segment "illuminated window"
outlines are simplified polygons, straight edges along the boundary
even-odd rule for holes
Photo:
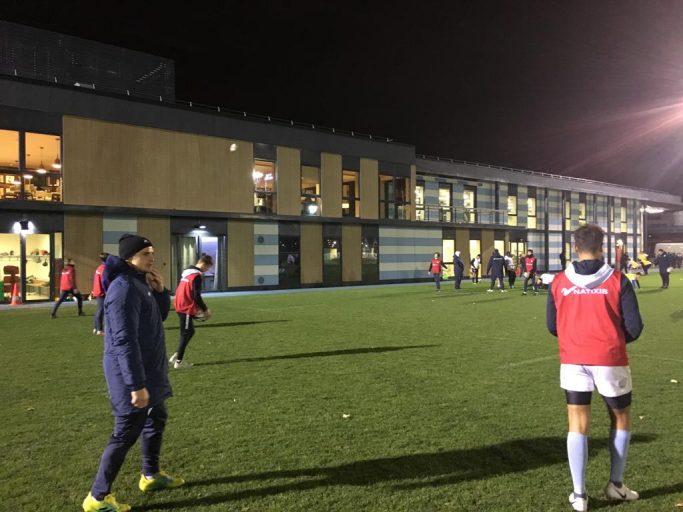
[[[451,222],[452,218],[452,184],[439,184],[439,190],[438,194],[440,213],[440,222]]]
[[[301,166],[301,191],[302,215],[315,216],[321,216],[321,211],[320,206],[321,202],[320,189],[320,169],[316,167],[306,166]]]
[[[254,185],[254,213],[275,213],[275,167],[274,162],[259,160],[255,160],[252,172],[252,177]]]
[[[379,198],[380,218],[393,219],[409,219],[409,210],[410,202],[409,198],[410,188],[410,178],[404,177],[380,174],[379,177]]]
[[[352,217],[360,217],[360,197],[359,193],[360,183],[359,171],[348,171],[344,170],[342,174],[342,215]]]
[[[529,197],[527,200],[527,227],[530,229],[537,229],[537,202],[535,197]]]
[[[586,224],[586,203],[584,202],[580,202],[579,205],[579,224],[582,225]]]
[[[570,200],[565,200],[564,203],[564,208],[565,230],[570,232],[571,228],[571,204]]]
[[[620,229],[621,233],[626,233],[627,231],[627,209],[625,206],[621,206],[620,213]]]
[[[423,221],[425,220],[424,195],[424,182],[418,181],[418,182],[415,188],[416,217],[416,220]]]
[[[463,205],[465,209],[464,218],[465,222],[470,223],[476,223],[477,216],[476,211],[477,200],[476,195],[476,187],[472,186],[465,186],[463,193]]]
[[[507,200],[508,225],[513,226],[517,226],[517,215],[518,211],[517,204],[517,196],[513,195],[508,195]]]

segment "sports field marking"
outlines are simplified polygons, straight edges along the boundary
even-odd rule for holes
[[[546,356],[525,360],[520,361],[506,364],[498,367],[497,369],[503,369],[510,368],[527,365],[536,363],[550,360],[557,359],[557,355],[549,355],[551,356]]]

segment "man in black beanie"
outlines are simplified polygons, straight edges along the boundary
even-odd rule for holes
[[[105,266],[105,275],[109,284],[105,300],[105,345],[103,365],[115,422],[114,430],[101,458],[98,472],[90,492],[83,502],[83,511],[88,512],[106,511],[125,512],[131,509],[129,505],[118,503],[111,493],[111,488],[129,450],[140,437],[142,452],[142,468],[138,486],[142,492],[173,488],[184,484],[184,480],[160,471],[159,460],[163,434],[167,418],[165,400],[173,395],[169,381],[163,323],[170,309],[170,294],[164,285],[163,278],[154,268],[154,249],[151,240],[138,235],[126,234],[119,239],[119,257],[108,256]]]

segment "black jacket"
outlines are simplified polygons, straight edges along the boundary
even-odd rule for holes
[[[625,334],[626,342],[635,341],[640,335],[644,327],[641,317],[636,296],[632,286],[626,276],[622,273],[620,282],[621,286],[620,298],[620,302],[622,317],[622,327]],[[586,260],[571,262],[577,274],[584,275],[591,275],[596,273],[605,263],[601,260]],[[549,288],[547,304],[547,327],[551,334],[557,337],[556,308],[552,292],[552,282]]]
[[[667,253],[663,253],[656,258],[655,263],[658,265],[660,274],[664,274],[668,272],[668,268],[672,266],[672,260],[671,256]]]
[[[454,271],[454,275],[462,277],[464,273],[464,263],[460,257],[455,255],[454,256],[453,263]]]
[[[494,252],[489,261],[487,268],[487,273],[491,275],[492,278],[503,277],[504,275],[505,259],[498,251],[494,251]]]

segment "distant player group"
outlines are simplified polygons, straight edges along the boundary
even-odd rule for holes
[[[508,285],[510,289],[514,289],[517,276],[517,267],[510,251],[503,256],[496,248],[489,260],[486,272],[490,277],[490,286],[486,292],[493,292],[496,285],[501,292],[506,292],[505,283],[505,277],[508,277]],[[524,279],[522,295],[526,295],[530,283],[534,294],[538,296],[537,269],[537,260],[531,248],[520,260],[520,265]],[[440,292],[444,271],[448,268],[441,257],[441,253],[435,252],[430,262],[428,272],[434,280],[437,292]],[[464,275],[465,265],[461,258],[461,252],[456,250],[453,256],[453,272],[456,290],[461,289],[461,285]],[[473,284],[478,284],[481,265],[481,255],[477,254],[470,262],[470,276]]]
[[[176,369],[189,368],[184,354],[194,333],[194,320],[210,318],[211,313],[201,297],[202,275],[214,265],[210,256],[202,256],[196,265],[183,271],[175,296],[175,308],[181,325],[178,350],[167,360],[163,324],[170,310],[170,293],[154,264],[154,249],[151,240],[137,235],[123,235],[119,241],[119,256],[101,254],[102,262],[96,272],[93,293],[98,305],[92,333],[104,336],[103,366],[114,418],[113,432],[103,452],[93,484],[83,503],[84,512],[127,512],[131,506],[118,502],[110,491],[128,452],[139,438],[142,451],[142,464],[138,487],[143,492],[174,488],[185,484],[184,480],[161,470],[159,461],[163,434],[167,420],[165,400],[173,395],[167,372],[169,363]],[[574,231],[574,249],[579,258],[555,276],[549,287],[547,303],[547,328],[558,340],[560,359],[560,386],[564,390],[568,417],[567,453],[573,488],[568,499],[573,510],[583,512],[589,510],[585,481],[592,393],[596,388],[606,405],[611,425],[610,446],[611,470],[604,492],[610,501],[634,501],[640,495],[626,486],[623,478],[630,442],[632,383],[626,345],[640,337],[643,326],[634,289],[628,277],[603,262],[603,229],[594,225],[585,225]],[[491,276],[490,293],[498,280],[499,290],[505,291],[504,274],[508,274],[508,287],[514,287],[512,257],[495,251],[486,269]],[[79,297],[73,264],[69,261],[62,276],[62,293],[51,314],[55,318],[58,307],[69,294]],[[534,294],[539,293],[536,285],[537,261],[530,249],[521,260],[525,295],[530,282]],[[444,265],[439,253],[435,253],[429,268],[439,291]],[[455,289],[460,288],[465,266],[457,250],[454,256]],[[473,283],[477,282],[482,259],[478,255],[470,261]],[[82,315],[82,298],[78,310]]]

